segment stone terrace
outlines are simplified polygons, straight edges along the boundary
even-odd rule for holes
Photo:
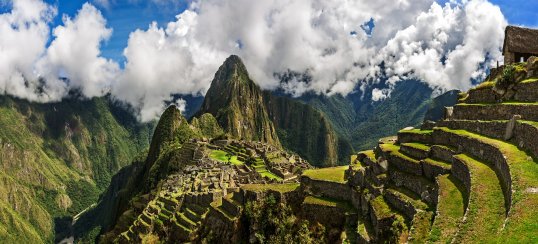
[[[485,83],[461,96],[460,103],[447,110],[445,119],[436,123],[427,123],[420,129],[407,128],[399,132],[397,140],[382,140],[374,150],[358,153],[346,173],[354,191],[360,192],[362,218],[374,226],[374,231],[363,235],[375,242],[390,240],[405,238],[409,242],[497,243],[501,242],[534,243],[538,242],[538,228],[535,228],[538,217],[538,189],[538,163],[534,160],[538,155],[538,60],[532,57],[527,64],[517,64],[517,74],[508,86],[501,87],[498,82],[503,72],[491,72],[497,77],[489,77]],[[406,225],[402,232],[390,232],[392,223],[398,223],[398,216],[404,217]]]

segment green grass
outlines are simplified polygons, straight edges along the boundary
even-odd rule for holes
[[[229,158],[229,154],[221,150],[213,150],[210,154],[209,156],[210,158],[220,162],[224,162],[226,163],[228,162],[234,165],[242,165],[245,163],[237,159],[239,158],[235,155],[234,155]]]
[[[413,219],[412,222],[412,228],[410,232],[410,237],[412,237],[412,240],[408,242],[410,243],[425,243],[428,238],[430,229],[431,227],[431,221],[433,217],[433,213],[430,211],[420,211],[415,214]]]
[[[277,176],[269,171],[265,170],[266,171],[258,171],[259,174],[263,177],[268,177],[270,179],[274,179],[278,181],[282,181],[283,179]]]
[[[444,243],[450,242],[458,230],[458,228],[463,219],[465,208],[464,186],[456,179],[448,175],[437,176],[437,180],[439,187],[439,201],[437,207],[437,213],[429,237],[429,242]]]
[[[402,146],[405,146],[409,147],[423,151],[428,151],[430,150],[430,146],[424,144],[418,143],[403,143]]]
[[[450,169],[451,168],[451,164],[446,162],[442,161],[435,160],[430,158],[427,158],[423,160],[426,164],[438,166],[446,169]]]
[[[485,81],[487,82],[483,82],[477,86],[471,89],[471,90],[475,90],[486,89],[493,88],[495,86],[496,82],[494,81]]]
[[[401,130],[397,133],[407,133],[418,134],[429,135],[434,131],[430,130],[413,129],[409,130]]]
[[[412,163],[419,164],[420,162],[419,160],[412,158],[404,154],[399,151],[400,147],[396,145],[392,144],[379,144],[380,147],[383,152],[388,153],[393,156],[398,157],[404,159],[404,160]]]
[[[450,130],[447,128],[438,128],[444,131],[475,139],[494,146],[503,154],[510,168],[510,172],[512,176],[512,206],[506,226],[501,235],[497,236],[494,240],[503,242],[503,241],[524,243],[527,242],[538,242],[538,211],[535,210],[535,206],[538,206],[538,194],[527,193],[527,189],[538,187],[538,164],[526,153],[518,149],[516,145],[461,130]]]
[[[294,191],[300,186],[299,184],[295,183],[291,184],[250,184],[242,185],[241,188],[251,191],[260,192],[271,190],[277,191],[283,193]]]
[[[345,210],[350,211],[355,211],[353,208],[350,204],[350,203],[344,201],[340,201],[333,199],[323,197],[307,196],[304,200],[303,204],[320,205],[320,206],[335,207]]]
[[[221,150],[214,150],[210,153],[209,157],[214,160],[221,162],[228,162],[228,154],[225,152]]]
[[[531,79],[527,79],[520,82],[521,83],[530,83],[537,82],[538,80],[538,78],[529,78]]]
[[[370,160],[375,162],[376,161],[376,157],[374,151],[372,150],[365,150],[367,151],[363,151],[359,152],[359,154],[363,154],[370,159]]]
[[[455,158],[461,161],[469,168],[471,175],[471,188],[469,198],[468,211],[465,216],[466,220],[460,230],[456,239],[456,243],[483,242],[491,241],[493,237],[497,236],[503,224],[506,210],[504,204],[504,197],[500,182],[494,170],[487,165],[463,154],[455,155]]]
[[[335,182],[340,183],[344,183],[347,181],[344,177],[345,172],[348,167],[349,166],[339,166],[341,167],[336,167],[317,169],[306,170],[303,174],[305,176],[310,178],[314,180],[319,180]]]
[[[380,219],[388,218],[394,215],[395,213],[383,198],[383,196],[381,195],[377,197],[370,201],[370,203],[372,207],[376,212],[376,216]]]

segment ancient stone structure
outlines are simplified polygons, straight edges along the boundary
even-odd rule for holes
[[[538,56],[538,42],[536,41],[538,38],[538,30],[534,29],[530,29],[521,27],[511,26],[507,26],[505,32],[505,38],[503,47],[504,63],[506,64],[510,64],[518,62],[526,62],[532,56]]]

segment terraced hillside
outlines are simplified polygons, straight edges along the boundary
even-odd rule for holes
[[[538,60],[529,63],[494,70],[486,83],[460,96],[459,104],[446,110],[444,119],[435,123],[425,122],[421,129],[407,128],[399,132],[396,136],[380,139],[375,148],[352,155],[350,164],[346,166],[316,169],[301,166],[301,161],[284,153],[274,154],[272,147],[262,143],[228,140],[186,142],[180,147],[189,148],[206,143],[208,163],[180,157],[178,171],[168,176],[146,195],[139,196],[131,201],[131,206],[117,222],[115,230],[104,234],[101,240],[125,243],[136,241],[243,243],[278,243],[287,242],[312,243],[538,243],[538,237],[538,163],[534,160],[538,155],[538,79],[533,78],[538,72]],[[286,171],[298,178],[286,178]],[[267,172],[274,174],[278,179],[263,174]],[[189,153],[194,159],[196,153]]]
[[[362,213],[373,227],[374,232],[358,235],[364,240],[382,241],[388,239],[413,242],[498,243],[502,242],[517,243],[534,243],[538,241],[537,211],[535,207],[538,202],[538,164],[534,158],[538,157],[536,104],[538,100],[538,80],[533,77],[538,67],[538,61],[533,60],[528,64],[519,64],[515,67],[502,67],[500,71],[494,71],[486,83],[462,95],[458,105],[446,109],[445,119],[434,124],[425,124],[422,129],[409,129],[400,131],[396,137],[381,140],[375,149],[358,153],[348,171],[350,185],[360,193],[363,209]],[[394,232],[392,226],[399,221],[399,215],[405,220],[400,231]],[[505,70],[515,69],[520,72],[512,76]]]

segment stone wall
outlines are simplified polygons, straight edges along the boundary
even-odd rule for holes
[[[511,204],[512,186],[511,174],[508,163],[500,150],[493,146],[479,141],[475,139],[439,130],[434,130],[434,137],[436,141],[436,144],[446,145],[454,147],[458,147],[467,154],[478,159],[484,163],[491,165],[496,171],[502,186],[507,208],[508,210]]]
[[[517,83],[514,89],[516,92],[514,95],[514,100],[524,102],[534,102],[538,101],[538,82],[530,82],[526,83]]]
[[[411,161],[407,159],[398,156],[392,155],[388,155],[389,167],[394,168],[401,171],[417,175],[418,176],[422,175],[422,168],[421,164],[417,161]]]
[[[491,89],[487,88],[482,88],[484,89],[473,89],[468,91],[468,96],[465,100],[464,102],[467,103],[496,103],[499,98],[500,100],[500,96]]]
[[[436,176],[450,173],[450,166],[443,167],[439,165],[431,164],[425,161],[421,161],[422,166],[424,174],[425,177],[431,180],[434,180]]]
[[[314,180],[310,178],[305,176],[301,176],[301,186],[305,192],[311,192],[315,195],[319,194],[319,195],[330,198],[345,201],[351,201],[351,187],[345,183],[329,182],[331,181]]]
[[[303,203],[302,206],[301,217],[306,219],[313,223],[316,222],[322,223],[324,225],[331,228],[341,228],[344,226],[346,217],[346,210],[336,207],[317,204],[313,204]]]
[[[513,115],[521,115],[523,120],[527,120],[538,121],[538,105],[510,104],[497,104],[493,105],[455,105],[453,113],[453,119],[460,120],[507,120],[511,119]]]
[[[445,162],[448,163],[452,163],[453,157],[453,156],[456,152],[451,149],[441,146],[437,145],[433,145],[430,149],[430,153],[432,158],[436,160],[440,160]]]
[[[496,139],[503,140],[508,122],[504,121],[461,121],[442,121],[437,123],[437,126],[442,127],[447,127],[453,129],[460,129],[479,134]],[[513,135],[510,141],[517,145],[520,149],[527,150],[535,157],[538,157],[538,127],[526,123],[519,120],[516,124]]]
[[[462,161],[455,158],[452,165],[451,172],[452,170],[452,175],[461,182],[462,182],[466,189],[466,195],[468,196],[470,193],[471,182],[471,178],[470,171],[467,165],[463,162]]]
[[[401,145],[400,149],[400,153],[401,152],[412,157],[416,159],[421,159],[428,158],[429,154],[429,152],[428,150],[424,150],[412,147],[412,146]]]
[[[431,134],[419,133],[415,133],[407,131],[402,131],[398,132],[398,143],[417,142],[423,143],[426,144],[431,144],[432,140]]]
[[[410,190],[420,196],[423,201],[429,204],[435,205],[437,202],[437,189],[434,184],[425,178],[411,174],[406,173],[395,170],[391,170],[393,171],[389,171],[389,177],[392,182],[398,187],[404,187]]]
[[[465,130],[471,132],[480,134],[486,136],[502,140],[506,129],[507,122],[503,121],[486,121],[464,120],[453,120],[449,121],[441,121],[437,123],[437,127],[447,127],[453,129]]]
[[[408,219],[413,219],[413,218],[417,211],[413,204],[409,202],[405,201],[391,190],[389,190],[384,192],[384,198],[388,203],[399,211],[404,214],[404,216]]]
[[[517,122],[514,131],[514,136],[511,140],[519,147],[529,151],[535,158],[538,158],[538,127],[522,122]]]

